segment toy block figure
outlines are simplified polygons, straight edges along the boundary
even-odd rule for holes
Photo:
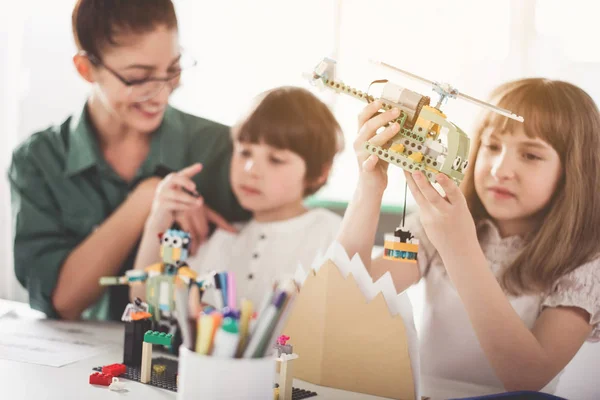
[[[186,261],[191,240],[190,234],[180,229],[175,223],[172,228],[159,235],[161,262],[149,266],[142,270],[128,270],[125,276],[117,277],[104,277],[100,278],[100,284],[105,286],[112,285],[132,285],[146,283],[146,300],[145,307],[133,304],[127,307],[122,318],[126,322],[145,319],[151,317],[153,322],[152,327],[146,329],[153,329],[167,332],[173,335],[177,333],[177,323],[175,311],[175,292],[174,288],[176,280],[189,285],[193,284],[201,285],[196,272],[187,265]]]

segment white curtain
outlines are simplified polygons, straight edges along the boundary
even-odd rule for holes
[[[18,285],[13,273],[13,268],[11,239],[10,198],[8,183],[5,177],[10,158],[11,150],[18,140],[18,104],[20,96],[18,81],[20,76],[19,63],[23,33],[23,15],[17,7],[14,13],[0,13],[0,170],[3,175],[0,179],[0,298],[7,298],[21,300],[26,300],[25,291]]]

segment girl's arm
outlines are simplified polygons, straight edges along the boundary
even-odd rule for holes
[[[390,272],[393,281],[397,292],[401,292],[419,280],[421,276],[418,264],[387,260],[381,257],[371,260],[371,255],[378,223],[383,192],[369,186],[359,181],[352,200],[346,211],[338,237],[338,241],[350,256],[358,253],[366,268],[374,281],[378,279],[387,272]]]
[[[408,263],[385,260],[381,258],[371,261],[371,253],[373,248],[383,194],[387,185],[387,172],[388,164],[381,161],[374,155],[370,155],[364,148],[364,144],[367,140],[376,145],[382,146],[398,133],[399,128],[397,124],[388,125],[381,133],[375,134],[378,129],[398,117],[398,110],[390,110],[384,113],[374,116],[382,106],[379,102],[373,102],[366,106],[358,117],[359,133],[354,145],[360,169],[358,184],[353,197],[345,213],[337,240],[351,257],[358,253],[370,275],[376,280],[386,272],[390,271],[397,290],[402,291],[420,278],[420,272],[415,263]]]
[[[589,323],[590,314],[576,307],[545,308],[530,331],[511,305],[492,272],[479,245],[465,244],[466,250],[441,256],[450,278],[454,284],[465,307],[481,346],[497,375],[507,390],[540,390],[558,374],[572,359],[591,332],[592,327]]]
[[[410,189],[421,210],[421,221],[429,239],[439,252],[447,272],[463,303],[480,344],[496,374],[507,390],[540,390],[560,372],[572,358],[590,333],[589,314],[581,309],[572,307],[544,309],[532,330],[525,325],[508,300],[492,271],[478,242],[474,223],[464,197],[456,185],[442,173],[436,177],[446,194],[445,198],[439,195],[422,174],[416,172],[413,176],[406,174]]]

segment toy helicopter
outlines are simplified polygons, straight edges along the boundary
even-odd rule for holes
[[[449,84],[431,81],[382,62],[374,61],[375,63],[403,74],[411,78],[430,85],[440,98],[435,106],[430,105],[430,98],[386,80],[375,80],[370,84],[384,83],[381,96],[378,100],[382,103],[382,112],[396,108],[400,110],[400,116],[390,123],[399,123],[400,131],[383,146],[376,146],[368,141],[363,145],[367,151],[384,161],[396,165],[409,172],[421,171],[431,183],[435,183],[435,176],[439,173],[443,173],[449,177],[458,185],[462,182],[468,163],[470,140],[464,131],[448,120],[441,108],[448,98],[459,98],[473,103],[510,118],[523,122],[523,118],[505,109],[490,104],[461,93]],[[336,79],[335,74],[336,61],[325,57],[314,69],[309,78],[312,84],[346,94],[369,103],[377,100],[374,96],[356,89]],[[418,242],[409,231],[404,229],[405,210],[404,206],[402,223],[393,234],[385,234],[384,258],[416,263],[418,248]],[[406,206],[406,188],[404,202]]]
[[[212,279],[205,279],[190,268],[186,261],[191,240],[190,233],[181,230],[175,223],[171,228],[159,235],[161,262],[149,266],[142,270],[128,270],[125,276],[115,277],[100,277],[100,285],[104,286],[117,285],[134,285],[146,282],[146,290],[147,312],[152,315],[155,330],[162,330],[175,335],[177,328],[177,322],[175,314],[175,280],[180,280],[189,286],[198,285],[201,294],[208,287],[213,285]]]

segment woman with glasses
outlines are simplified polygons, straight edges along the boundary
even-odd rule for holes
[[[176,16],[171,0],[78,0],[72,15],[73,34],[79,50],[73,59],[76,70],[90,85],[90,94],[80,114],[68,118],[63,124],[32,135],[14,151],[9,176],[12,197],[15,271],[18,279],[28,289],[31,306],[54,318],[98,318],[119,319],[128,301],[128,287],[112,287],[104,293],[98,282],[101,276],[119,275],[132,267],[138,243],[148,216],[165,230],[175,222],[190,232],[195,240],[192,250],[208,235],[210,225],[233,229],[227,222],[247,219],[248,215],[237,202],[230,189],[229,168],[232,146],[228,127],[184,113],[168,105],[169,96],[180,83],[182,72],[196,64],[180,49]],[[159,184],[164,195],[153,204],[154,194]]]

